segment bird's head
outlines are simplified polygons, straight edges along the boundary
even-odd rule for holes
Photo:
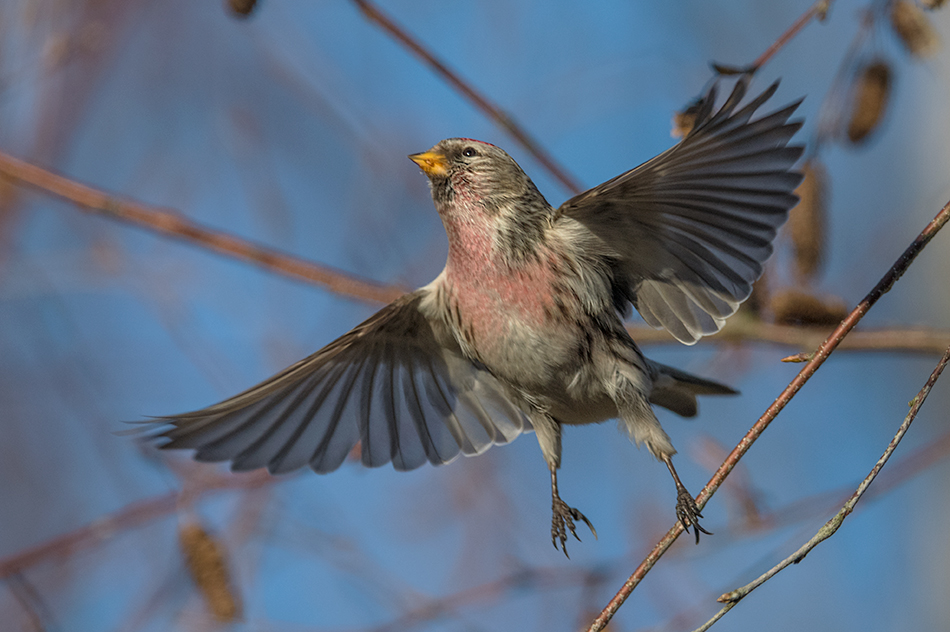
[[[554,211],[519,165],[503,150],[491,144],[466,138],[452,138],[441,141],[428,151],[409,156],[428,177],[434,202],[449,235],[450,251],[475,250],[477,244],[490,244],[487,249],[496,259],[499,255],[506,261],[520,261],[533,252],[542,239],[547,222],[553,217]]]
[[[532,182],[516,162],[503,150],[489,143],[465,138],[452,138],[441,141],[428,151],[408,156],[422,169],[429,179],[435,204],[441,213],[451,212],[454,205],[478,206],[489,215],[496,215],[504,206],[524,197],[540,196]]]

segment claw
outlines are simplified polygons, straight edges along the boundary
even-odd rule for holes
[[[669,455],[662,457],[662,459],[667,466],[674,480],[677,492],[677,498],[676,511],[677,517],[687,534],[691,525],[694,529],[696,545],[700,543],[700,532],[710,535],[714,535],[699,525],[698,519],[703,517],[698,506],[693,497],[682,483],[673,465]]]
[[[552,507],[552,543],[557,550],[560,541],[560,548],[568,559],[570,559],[566,548],[567,534],[570,533],[576,540],[581,541],[575,530],[575,520],[581,521],[586,524],[591,531],[595,538],[597,538],[596,530],[586,516],[576,509],[569,506],[562,500],[558,497],[554,497]]]
[[[678,490],[677,497],[676,514],[685,531],[688,533],[691,525],[694,529],[696,545],[700,540],[700,532],[710,535],[713,534],[706,530],[699,524],[698,519],[703,517],[696,503],[691,494],[690,495],[684,486]]]
[[[560,547],[566,557],[570,559],[566,547],[567,536],[568,532],[574,536],[576,540],[581,541],[575,530],[575,520],[583,521],[597,539],[597,533],[591,522],[580,511],[567,505],[560,497],[558,492],[556,466],[550,469],[551,477],[552,507],[552,543],[557,550],[560,541]]]

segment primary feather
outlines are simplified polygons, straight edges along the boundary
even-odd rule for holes
[[[745,92],[745,82],[739,81],[725,105],[713,116],[707,107],[683,142],[640,166],[565,202],[558,211],[581,223],[608,245],[618,258],[615,266],[620,296],[632,303],[650,326],[665,328],[684,344],[694,344],[700,337],[717,332],[726,320],[751,293],[752,282],[761,275],[763,262],[772,254],[772,241],[798,199],[793,192],[803,177],[792,169],[804,148],[787,144],[802,124],[788,121],[800,102],[751,122],[752,115],[777,90],[777,82],[742,109],[734,111]],[[716,97],[713,90],[704,102],[711,104]]]

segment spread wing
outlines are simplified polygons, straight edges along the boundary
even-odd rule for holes
[[[440,330],[419,309],[428,290],[422,289],[400,298],[334,342],[251,389],[211,407],[191,413],[160,418],[159,423],[173,426],[151,436],[168,440],[161,448],[196,448],[195,458],[204,461],[231,461],[233,470],[248,470],[266,466],[271,473],[284,473],[307,465],[321,474],[337,469],[359,441],[362,464],[372,467],[392,462],[397,470],[411,470],[427,462],[443,464],[460,454],[479,454],[494,444],[508,443],[529,426],[522,412],[505,396],[504,388],[486,371],[463,356],[448,333]]]
[[[804,148],[787,145],[802,123],[787,121],[801,101],[752,121],[753,114],[776,91],[777,83],[736,112],[747,85],[741,80],[719,111],[712,115],[715,88],[707,95],[693,130],[679,144],[642,165],[565,202],[558,211],[580,222],[606,243],[618,258],[614,268],[618,308],[625,312],[629,300],[652,327],[664,327],[682,343],[691,344],[703,336],[716,332],[750,294],[752,282],[762,274],[762,264],[772,253],[772,241],[798,199],[793,192],[802,177],[792,169]]]

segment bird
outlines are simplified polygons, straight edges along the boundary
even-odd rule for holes
[[[460,454],[472,456],[533,430],[550,474],[552,506],[551,542],[567,556],[568,533],[579,541],[576,524],[585,523],[596,538],[592,521],[561,499],[558,486],[563,427],[616,419],[632,440],[667,466],[676,490],[675,518],[699,540],[701,512],[673,465],[674,446],[652,410],[657,405],[687,418],[697,414],[697,395],[735,395],[733,388],[646,358],[624,325],[633,307],[651,327],[663,328],[685,345],[718,331],[750,293],[773,249],[774,237],[798,199],[794,192],[803,177],[795,167],[804,147],[789,144],[803,122],[790,119],[802,100],[754,119],[757,110],[776,92],[778,81],[741,107],[749,81],[740,80],[717,109],[715,83],[700,102],[694,126],[679,143],[639,166],[553,207],[513,158],[494,144],[463,138],[443,139],[429,150],[408,156],[424,172],[449,241],[445,268],[431,283],[401,296],[338,339],[252,388],[200,411],[156,418],[149,436],[161,449],[192,449],[198,462],[229,462],[234,472],[264,468],[276,475],[307,467],[320,474],[336,470],[358,446],[359,461],[372,468],[390,463],[398,471],[448,463]]]

